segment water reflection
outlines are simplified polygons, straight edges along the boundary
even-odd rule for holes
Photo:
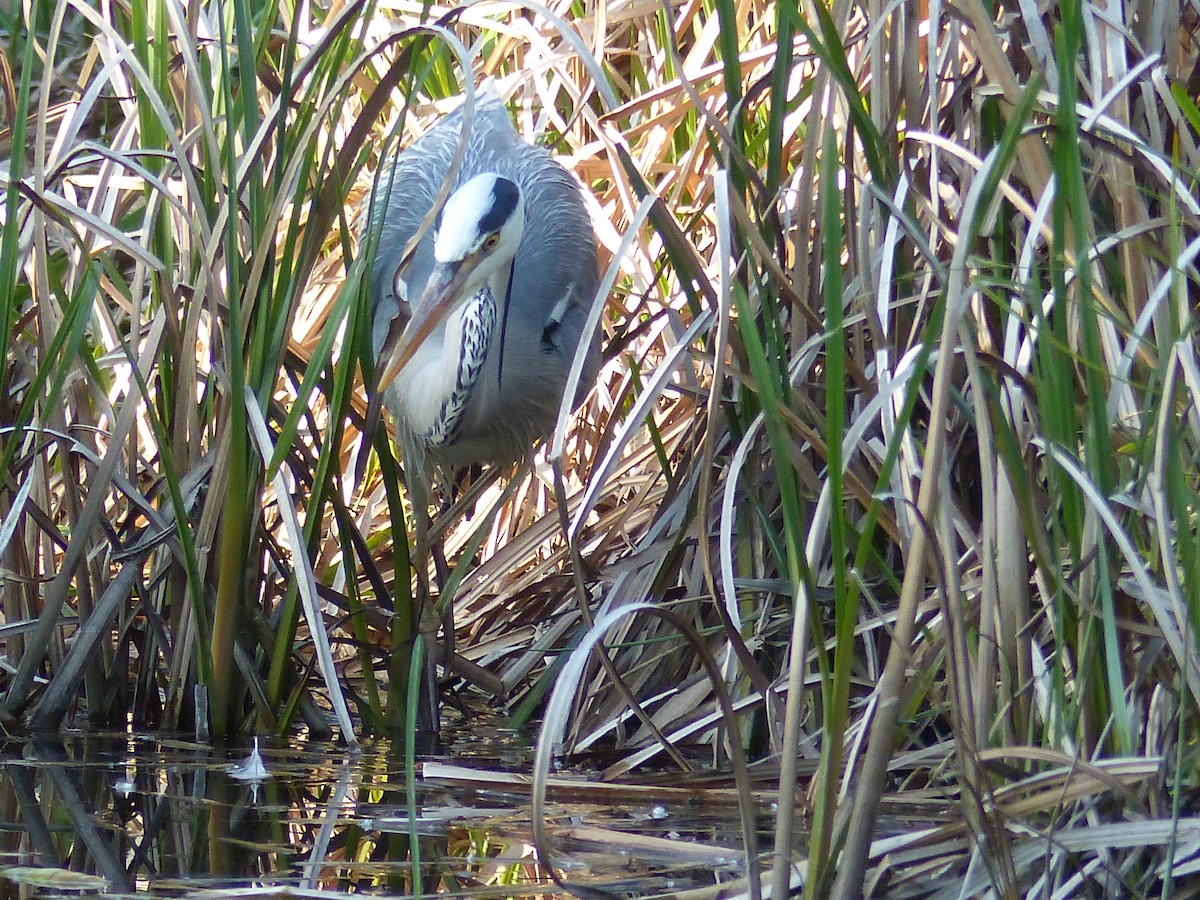
[[[529,799],[520,786],[489,780],[455,786],[407,778],[400,754],[385,740],[354,751],[326,743],[262,741],[259,749],[267,777],[244,778],[249,748],[220,749],[164,736],[67,734],[56,740],[32,739],[7,743],[0,757],[0,898],[70,896],[107,887],[107,896],[270,896],[274,887],[292,896],[319,896],[328,892],[525,896],[555,893],[547,873],[538,866],[530,846]],[[682,818],[661,803],[602,805],[573,802],[554,807],[555,823],[560,825],[557,855],[572,882],[602,884],[623,893],[649,893],[707,885],[739,874],[737,856],[685,853],[689,841],[727,845],[736,832],[736,810],[690,810]],[[467,762],[496,771],[528,772],[529,747],[510,731],[474,725],[451,737],[445,761]],[[642,843],[613,846],[617,834],[636,836]]]

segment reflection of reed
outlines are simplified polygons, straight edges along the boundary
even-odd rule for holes
[[[118,890],[131,890],[131,882],[124,866],[119,846],[114,846],[112,831],[102,828],[95,812],[102,797],[107,800],[108,789],[93,769],[69,760],[64,745],[60,742],[37,740],[32,744],[32,759],[36,761],[35,771],[45,780],[39,785],[41,803],[29,808],[23,803],[21,812],[35,817],[26,821],[31,830],[46,827],[46,842],[39,846],[40,864],[68,867],[68,862],[76,866],[84,858],[89,860],[88,870],[94,868]],[[50,828],[41,818],[42,807],[55,811],[54,831],[61,833],[64,824],[57,820],[65,813],[68,819],[73,840],[69,847],[57,850],[49,834]],[[91,784],[85,789],[84,780],[90,780]]]

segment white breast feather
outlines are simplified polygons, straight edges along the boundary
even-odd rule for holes
[[[450,313],[440,334],[436,331],[428,337],[396,379],[398,389],[395,393],[402,399],[401,415],[407,428],[415,434],[423,434],[433,427],[440,413],[442,402],[454,390],[457,373],[457,354],[462,338],[462,310],[457,308]]]

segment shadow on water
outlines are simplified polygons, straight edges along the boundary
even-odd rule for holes
[[[269,776],[257,778],[245,747],[227,752],[163,735],[75,734],[7,743],[0,761],[0,898],[74,896],[89,892],[146,897],[319,896],[349,892],[381,895],[448,894],[477,897],[550,895],[558,892],[531,847],[530,807],[525,780],[533,750],[521,736],[476,721],[447,740],[448,754],[425,757],[415,780],[415,805],[411,807],[401,749],[381,740],[352,752],[333,743],[262,741],[259,751]],[[741,875],[736,807],[658,802],[651,791],[605,802],[566,793],[550,810],[556,832],[555,861],[572,883],[599,885],[626,896],[709,886]]]

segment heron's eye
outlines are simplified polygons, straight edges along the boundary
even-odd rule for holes
[[[495,249],[499,242],[500,238],[498,233],[491,233],[485,240],[482,246],[485,251],[491,251]]]

